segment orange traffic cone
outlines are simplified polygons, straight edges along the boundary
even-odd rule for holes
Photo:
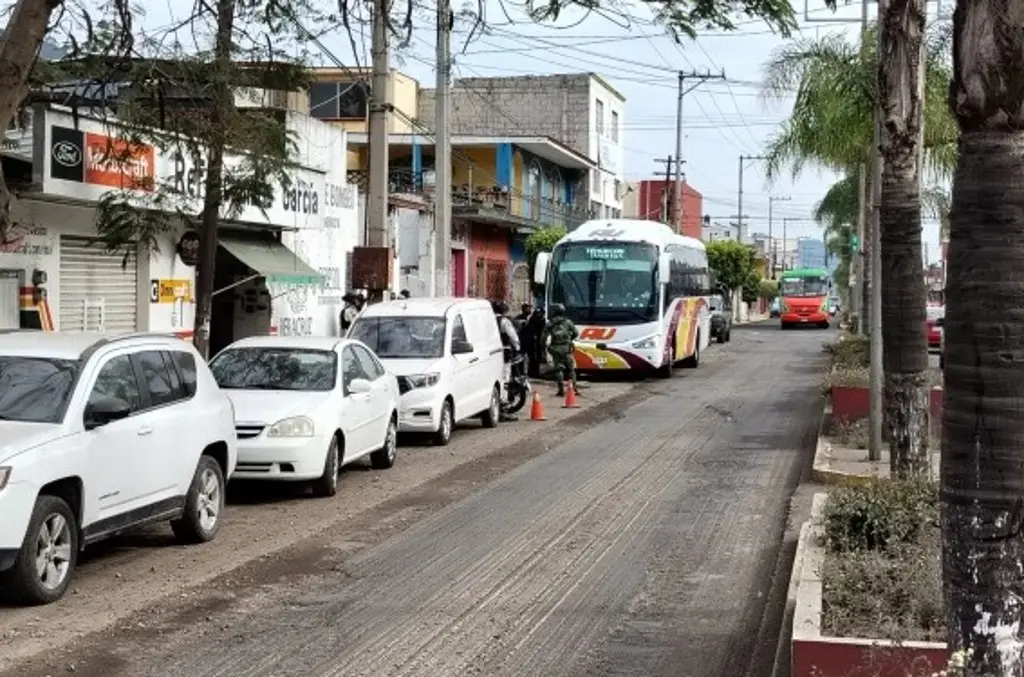
[[[547,420],[545,415],[543,406],[538,392],[534,392],[534,395],[531,407],[530,418],[531,421],[543,421]]]
[[[579,408],[577,401],[575,390],[572,383],[568,382],[566,386],[565,402],[564,400],[563,408]]]

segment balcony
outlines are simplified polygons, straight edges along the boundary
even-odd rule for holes
[[[589,210],[555,199],[537,196],[529,197],[511,193],[508,188],[461,185],[452,187],[452,215],[524,230],[533,230],[540,227],[561,226],[571,230],[591,218]],[[415,176],[411,170],[397,169],[390,172],[389,190],[393,193],[432,195],[433,186],[422,187],[422,177]],[[349,170],[348,183],[357,184],[364,192],[368,186],[368,175],[366,170]]]

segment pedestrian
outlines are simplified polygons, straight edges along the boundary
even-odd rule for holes
[[[545,313],[542,305],[534,308],[520,331],[520,341],[527,359],[528,377],[535,379],[540,379],[540,366],[545,359],[543,341],[546,319]]]
[[[557,396],[565,396],[565,380],[571,381],[574,392],[578,392],[578,385],[573,354],[574,348],[574,342],[578,337],[578,332],[574,324],[566,317],[564,304],[556,303],[550,306],[550,319],[546,324],[544,332],[548,345],[547,350],[551,357],[557,386]]]
[[[360,310],[359,297],[353,292],[347,292],[342,298],[344,304],[339,317],[340,336],[345,336],[358,315]]]
[[[516,416],[509,414],[506,410],[508,403],[508,384],[511,379],[511,361],[516,354],[522,350],[518,335],[512,322],[508,316],[508,303],[500,301],[492,301],[492,308],[495,314],[503,347],[504,359],[502,398],[502,405],[500,417],[501,422],[510,422],[518,420]]]

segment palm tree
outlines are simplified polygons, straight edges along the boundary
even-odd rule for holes
[[[861,165],[869,165],[873,151],[873,112],[881,76],[890,77],[888,67],[879,70],[875,29],[864,30],[859,46],[839,35],[800,40],[779,49],[765,67],[764,95],[773,99],[797,92],[792,113],[769,143],[766,151],[770,176],[788,164],[796,177],[809,164],[843,173],[847,197]],[[915,135],[898,124],[882,137],[886,160],[882,184],[882,219],[883,327],[886,410],[892,469],[899,473],[927,472],[927,347],[923,330],[925,297],[921,260],[920,200]],[[943,95],[950,80],[950,69],[944,51],[946,36],[934,35],[927,42],[927,72],[923,106],[926,166],[936,176],[948,175],[955,157],[955,130]],[[895,120],[898,114],[890,107],[887,120]]]
[[[1024,71],[1017,66],[1024,47],[1019,1],[1004,6],[986,2],[958,2],[953,16],[954,72],[948,100],[960,132],[958,158],[953,180],[948,259],[941,480],[944,589],[951,650],[968,650],[968,676],[1020,677],[1024,663],[1024,585],[1021,573],[1024,539],[1021,528],[1024,469],[1024,288],[1020,274],[1024,267],[1024,166],[1021,162],[1024,98]]]
[[[859,207],[859,194],[858,177],[854,175],[847,175],[831,186],[816,207],[813,216],[814,220],[824,228],[827,251],[839,257],[839,263],[833,274],[833,281],[839,291],[844,307],[849,305],[849,280],[854,256],[853,237],[856,232]]]

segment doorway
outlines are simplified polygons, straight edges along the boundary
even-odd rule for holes
[[[466,249],[452,249],[451,254],[451,285],[452,295],[456,297],[464,297],[466,294]]]

